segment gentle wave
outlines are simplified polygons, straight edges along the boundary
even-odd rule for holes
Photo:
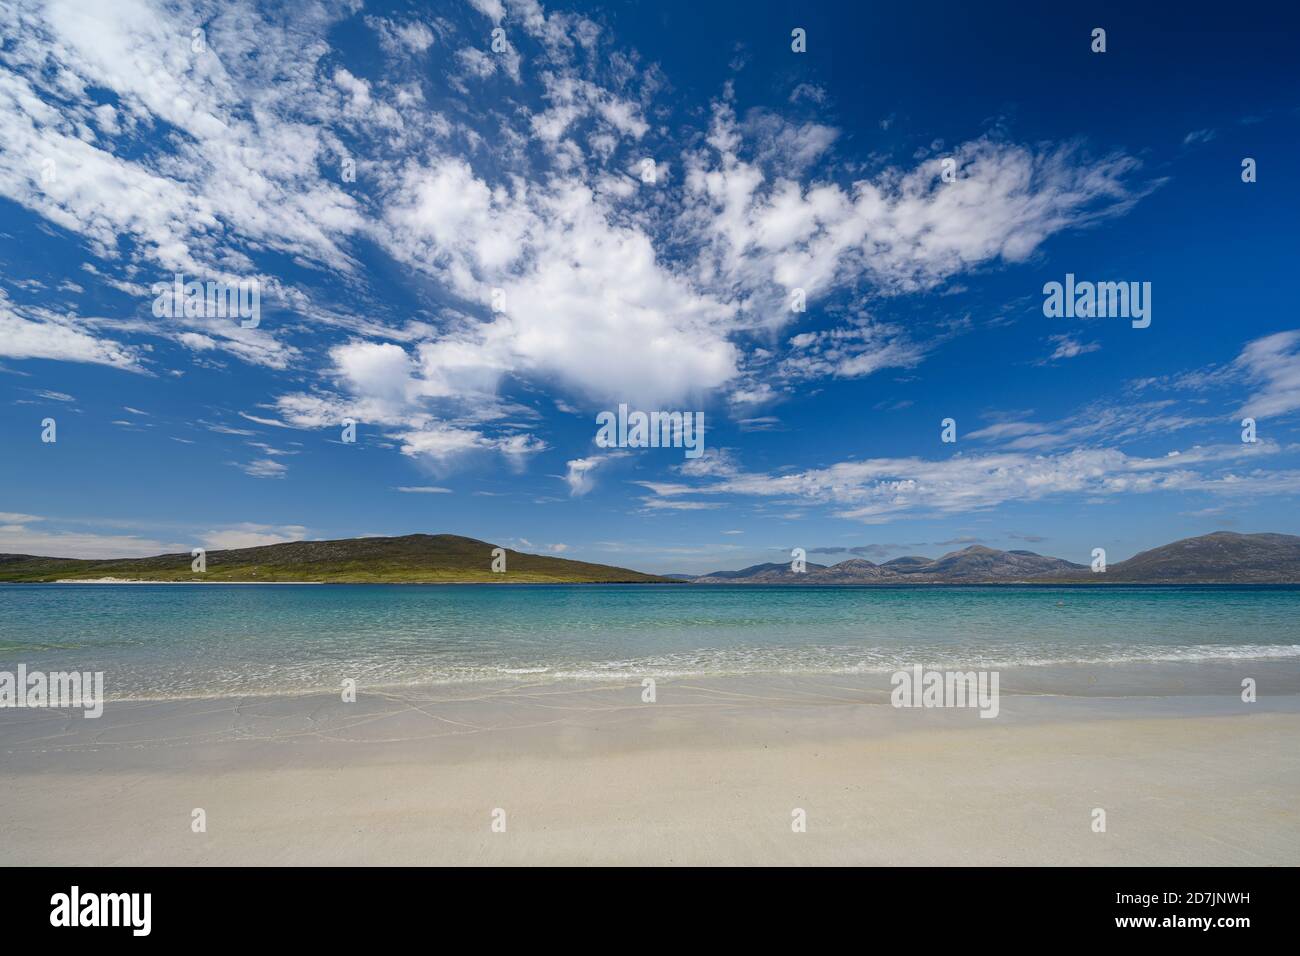
[[[1126,652],[1104,655],[987,657],[969,654],[957,656],[926,653],[847,663],[832,654],[809,655],[810,648],[789,649],[787,654],[773,653],[770,647],[754,653],[706,653],[656,656],[635,660],[575,662],[560,666],[463,666],[401,674],[385,672],[371,661],[341,664],[327,675],[302,666],[293,668],[295,681],[268,681],[265,674],[227,674],[221,682],[205,683],[182,679],[169,688],[163,680],[148,689],[106,695],[113,700],[167,700],[209,697],[299,695],[337,692],[339,674],[366,674],[357,686],[370,689],[493,683],[542,682],[636,683],[649,676],[658,680],[761,675],[861,675],[888,674],[920,664],[930,668],[962,670],[1006,670],[1079,666],[1114,667],[1132,664],[1202,664],[1256,660],[1300,659],[1300,645],[1201,645],[1183,648],[1134,648]]]

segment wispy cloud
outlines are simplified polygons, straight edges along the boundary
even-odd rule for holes
[[[1247,400],[1240,410],[1240,414],[1259,418],[1282,415],[1300,409],[1300,330],[1291,330],[1260,338],[1249,343],[1233,365],[1256,390]]]
[[[250,548],[302,540],[306,537],[307,529],[298,525],[274,526],[251,523],[244,523],[232,527],[210,530],[201,537],[207,549],[216,550]]]
[[[775,498],[823,505],[837,517],[877,524],[905,517],[965,514],[993,508],[1011,501],[1034,501],[1060,495],[1103,497],[1169,491],[1194,491],[1225,495],[1288,495],[1297,491],[1297,472],[1269,471],[1262,467],[1267,458],[1281,451],[1276,444],[1262,443],[1193,447],[1157,458],[1130,456],[1116,449],[1082,449],[1051,455],[1005,452],[958,455],[942,460],[903,458],[840,462],[829,467],[782,474],[742,473],[699,485],[642,483],[656,495],[646,506],[664,508],[715,507],[695,500],[697,495]]]
[[[1101,350],[1101,346],[1097,343],[1084,343],[1069,335],[1050,336],[1050,341],[1055,344],[1055,349],[1046,361],[1050,362],[1072,358]]]
[[[287,473],[288,469],[286,465],[271,458],[264,458],[242,463],[236,463],[236,467],[240,468],[247,475],[257,478],[283,478]]]

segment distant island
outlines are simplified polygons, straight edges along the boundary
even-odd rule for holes
[[[250,548],[207,551],[205,572],[195,573],[188,552],[132,559],[87,560],[0,553],[0,583],[107,582],[319,583],[532,583],[541,584],[608,583],[803,585],[1109,584],[1300,584],[1300,535],[1216,532],[1151,549],[1096,573],[1087,566],[1022,550],[1007,551],[976,545],[935,558],[904,556],[879,564],[856,558],[828,566],[809,562],[802,573],[793,572],[790,562],[761,564],[736,571],[720,571],[701,576],[649,574],[629,569],[505,549],[505,573],[492,571],[494,543],[449,534],[291,542]]]
[[[298,541],[248,548],[206,551],[204,573],[193,572],[191,554],[181,553],[131,559],[87,560],[0,554],[0,583],[47,583],[62,581],[261,583],[603,583],[670,583],[664,578],[622,568],[504,549],[504,573],[492,571],[494,544],[467,537],[447,534],[416,534],[397,537],[371,537],[322,541]]]
[[[851,559],[830,566],[808,563],[804,572],[795,573],[790,562],[762,564],[736,571],[721,571],[698,577],[674,577],[697,584],[889,585],[954,584],[1300,584],[1300,536],[1267,533],[1249,534],[1218,532],[1172,542],[1107,566],[1104,572],[1094,572],[1091,567],[1023,550],[1004,551],[976,544],[934,559],[909,555],[878,564],[862,559]]]

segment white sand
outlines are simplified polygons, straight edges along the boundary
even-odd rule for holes
[[[641,686],[430,688],[366,694],[350,705],[333,696],[111,703],[99,721],[55,711],[0,711],[0,864],[584,864],[1300,864],[1300,717],[1294,696],[1255,706],[1228,699],[1003,697],[1000,717],[981,721],[973,711],[896,710],[864,683],[838,678],[733,678],[659,684],[657,703],[641,703]],[[192,809],[206,810],[207,833],[191,832]],[[1091,831],[1093,808],[1106,809],[1107,833]],[[807,813],[807,833],[791,832],[792,810]],[[506,833],[491,832],[493,809],[506,811]]]

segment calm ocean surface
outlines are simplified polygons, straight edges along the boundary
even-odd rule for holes
[[[14,670],[19,662],[40,670],[103,670],[112,698],[147,698],[335,690],[346,676],[365,686],[524,679],[597,680],[744,673],[869,673],[913,665],[997,668],[1071,663],[1110,664],[1300,658],[1300,588],[1048,588],[1032,587],[852,588],[649,586],[192,586],[0,585],[0,670]]]

